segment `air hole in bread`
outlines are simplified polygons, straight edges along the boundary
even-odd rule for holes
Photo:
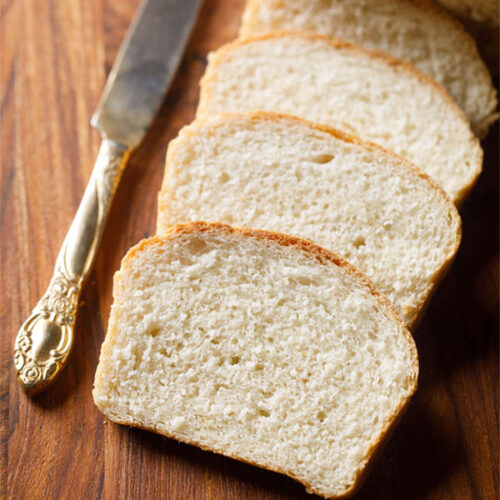
[[[198,256],[208,252],[210,250],[209,249],[206,243],[200,238],[191,238],[189,241],[188,245],[188,249],[187,249],[191,255]]]
[[[335,156],[332,154],[318,154],[311,158],[310,157],[310,161],[316,163],[321,164],[325,164],[329,162],[334,159]]]
[[[307,276],[300,276],[298,277],[297,278],[297,282],[302,285],[307,286],[314,284],[314,281],[311,277]]]
[[[161,329],[157,327],[154,327],[147,331],[147,334],[152,337],[154,338],[155,337],[161,332]]]
[[[316,417],[317,415],[318,420],[320,420],[322,422],[326,417],[326,416],[325,412],[324,412],[320,410],[319,412],[318,410]]]
[[[364,246],[366,243],[365,238],[362,236],[358,236],[353,242],[353,246],[357,248]]]

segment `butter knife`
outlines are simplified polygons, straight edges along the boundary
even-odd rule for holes
[[[58,255],[53,275],[47,290],[20,329],[15,340],[14,363],[20,384],[30,396],[48,386],[56,377],[66,362],[72,346],[77,308],[83,282],[90,272],[101,237],[108,212],[122,173],[131,152],[139,145],[157,112],[179,63],[200,6],[201,0],[144,0],[128,30],[108,79],[98,107],[90,123],[101,133],[102,142],[95,165],[81,202]]]

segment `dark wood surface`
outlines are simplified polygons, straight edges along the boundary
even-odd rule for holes
[[[242,0],[206,0],[178,74],[155,125],[127,168],[111,213],[96,265],[82,295],[76,330],[76,341],[68,367],[52,390],[30,401],[18,388],[11,360],[12,346],[18,328],[47,286],[58,249],[75,211],[98,150],[100,138],[88,123],[126,28],[136,8],[138,0],[2,0],[0,16],[1,112],[1,370],[1,460],[0,495],[10,499],[287,499],[312,498],[292,480],[145,432],[108,424],[92,403],[91,390],[101,342],[104,338],[111,301],[112,277],[128,247],[154,232],[156,202],[167,144],[182,126],[193,119],[198,97],[198,82],[205,68],[207,52],[235,37],[242,7]],[[463,245],[449,274],[439,288],[415,336],[421,359],[420,386],[407,414],[371,473],[359,499],[496,499],[498,485],[498,125],[484,143],[486,154],[484,172],[463,210]]]

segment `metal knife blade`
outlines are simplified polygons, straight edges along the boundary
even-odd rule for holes
[[[104,137],[116,141],[131,150],[138,146],[157,113],[172,78],[176,71],[200,6],[202,0],[144,0],[128,30],[109,76],[99,104],[91,120],[92,126],[98,129]]]

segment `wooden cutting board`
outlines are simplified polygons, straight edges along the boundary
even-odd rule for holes
[[[88,124],[123,36],[137,6],[138,0],[3,0],[1,9],[0,31],[1,69],[1,360],[1,495],[10,499],[283,499],[312,498],[292,480],[144,432],[110,424],[95,408],[90,394],[100,346],[104,337],[111,301],[112,277],[127,249],[141,239],[154,233],[157,190],[160,186],[166,147],[181,127],[193,119],[198,97],[198,83],[206,65],[206,54],[236,36],[243,0],[207,0],[168,98],[150,134],[127,168],[112,209],[96,265],[83,294],[78,315],[75,346],[68,367],[51,391],[30,401],[17,386],[11,356],[15,333],[49,283],[55,257],[81,196],[99,147],[99,136]],[[484,174],[463,209],[463,244],[451,272],[440,287],[416,336],[421,362],[420,387],[404,419],[376,465],[359,497],[363,499],[495,499],[498,481],[498,126],[484,143],[486,155]]]

